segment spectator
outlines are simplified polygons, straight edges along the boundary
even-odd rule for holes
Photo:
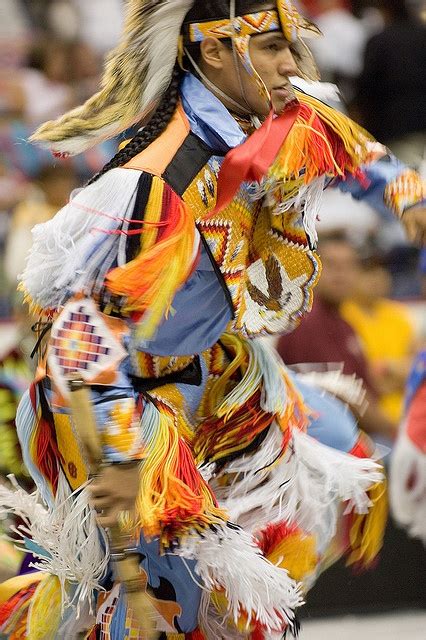
[[[16,280],[24,267],[25,259],[32,242],[31,231],[35,225],[47,221],[61,208],[68,202],[70,192],[78,185],[74,170],[67,164],[61,164],[56,167],[48,166],[41,171],[28,197],[14,209],[5,255],[5,270],[12,289],[16,288]]]
[[[29,126],[34,127],[47,119],[53,118],[62,113],[64,108],[72,105],[72,92],[69,84],[71,77],[68,50],[66,44],[59,41],[43,39],[35,44],[30,54],[28,67],[22,70],[21,83],[24,100],[24,119]]]
[[[314,54],[324,80],[335,82],[339,85],[346,99],[352,99],[354,79],[356,79],[361,71],[364,49],[368,36],[364,23],[351,12],[350,2],[343,0],[306,0],[302,3],[322,32],[324,37],[311,40],[309,45]]]
[[[122,25],[124,13],[123,8],[123,0],[92,0],[89,2],[86,0],[71,0],[72,4],[75,6],[79,13],[80,19],[80,32],[82,39],[86,42],[91,44],[99,53],[104,54],[115,46],[118,40]]]
[[[315,301],[311,313],[306,316],[299,327],[292,333],[281,338],[278,344],[278,350],[282,358],[287,365],[307,363],[342,363],[344,373],[353,374],[362,379],[367,389],[368,407],[360,420],[361,427],[369,433],[393,438],[397,425],[384,414],[378,405],[377,394],[361,344],[354,331],[342,316],[340,310],[343,303],[353,292],[359,273],[358,256],[343,233],[336,232],[322,238],[320,242],[320,250],[323,263],[323,271],[316,292]]]
[[[399,158],[407,163],[416,167],[420,166],[426,145],[426,76],[425,72],[426,50],[426,26],[411,16],[403,0],[380,0],[379,7],[384,17],[386,26],[382,32],[373,36],[366,45],[363,71],[359,79],[357,103],[363,124],[375,137],[386,143]]]
[[[69,55],[71,75],[71,82],[74,96],[73,97],[75,104],[81,104],[94,94],[98,87],[101,70],[101,60],[94,49],[88,44],[81,40],[74,40],[69,45]]]
[[[21,6],[14,0],[1,0],[0,5],[0,70],[19,68],[26,53],[30,37],[29,23],[26,14]],[[2,109],[3,95],[3,91],[0,89],[0,109]]]
[[[402,414],[404,389],[416,350],[416,337],[413,323],[403,305],[389,299],[392,284],[391,276],[383,259],[376,250],[375,254],[367,256],[361,263],[360,272],[352,298],[342,304],[342,316],[352,327],[360,338],[367,358],[374,376],[375,385],[379,393],[379,405],[387,416],[394,422],[399,422]]]
[[[35,43],[29,53],[26,67],[16,72],[3,73],[0,77],[1,87],[3,96],[1,106],[2,111],[5,116],[22,118],[33,129],[43,121],[57,116],[72,104],[72,92],[68,83],[70,79],[70,69],[67,46],[61,42],[43,38]]]

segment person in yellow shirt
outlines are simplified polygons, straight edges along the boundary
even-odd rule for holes
[[[380,397],[380,406],[389,418],[396,423],[402,416],[404,388],[416,349],[416,334],[414,325],[404,305],[389,299],[391,288],[391,277],[386,267],[384,259],[377,254],[361,260],[361,267],[356,289],[351,299],[345,302],[341,309],[342,316],[354,329],[362,342],[365,354],[371,367],[372,378]]]
[[[17,204],[12,213],[10,227],[7,239],[3,266],[11,289],[15,290],[19,274],[24,270],[26,257],[32,243],[32,230],[35,225],[47,222],[61,208],[68,202],[70,194],[78,185],[78,180],[76,172],[70,164],[64,162],[55,166],[49,165],[42,168],[30,187],[27,196]]]

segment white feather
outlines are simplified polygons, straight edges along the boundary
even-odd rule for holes
[[[269,630],[281,629],[284,621],[291,624],[294,618],[294,609],[302,605],[303,601],[298,584],[288,576],[287,571],[275,566],[266,559],[254,542],[251,535],[233,525],[229,526],[224,525],[204,532],[202,537],[196,534],[187,538],[175,553],[185,558],[196,560],[196,572],[200,577],[200,581],[208,591],[223,589],[228,603],[228,610],[223,623],[228,620],[237,622],[244,609],[248,613],[247,627],[252,620],[258,621]]]
[[[325,371],[308,371],[305,373],[299,373],[297,379],[307,384],[321,389],[353,407],[365,407],[366,390],[362,379],[357,378],[355,374],[351,375],[344,374],[341,368],[340,369]]]
[[[145,112],[166,90],[170,82],[173,68],[176,62],[178,51],[178,42],[181,29],[185,16],[194,4],[194,0],[168,0],[157,3],[158,7],[150,13],[146,21],[146,26],[141,34],[140,45],[148,63],[148,67],[144,90],[142,94],[141,112]]]
[[[37,140],[36,145],[43,149],[60,154],[64,154],[64,157],[73,156],[83,153],[89,148],[101,143],[112,138],[120,133],[122,128],[114,122],[92,132],[89,131],[83,135],[76,136],[58,141],[42,141]]]
[[[265,341],[255,340],[249,343],[250,347],[256,355],[257,361],[263,376],[261,402],[260,400],[261,407],[265,412],[281,416],[284,414],[287,406],[288,398],[286,382],[284,375],[284,366],[275,349],[272,349]]]
[[[63,611],[69,607],[75,607],[77,618],[81,607],[88,602],[93,605],[95,591],[102,590],[101,582],[106,573],[109,561],[106,538],[102,534],[96,523],[96,514],[89,508],[87,490],[72,493],[64,476],[61,471],[58,483],[58,489],[53,508],[48,508],[42,504],[38,492],[29,494],[20,487],[13,477],[9,478],[12,484],[12,489],[0,485],[0,513],[12,513],[22,519],[23,523],[15,531],[24,542],[25,537],[30,540],[40,549],[40,553],[32,551],[38,558],[34,565],[38,570],[57,576],[62,586],[62,603]],[[68,587],[69,583],[74,586],[71,596]]]
[[[280,463],[270,467],[280,453],[283,432],[274,424],[256,454],[244,456],[229,463],[211,483],[220,505],[227,510],[232,521],[253,532],[272,522],[285,521],[296,524],[306,532],[316,534],[320,548],[326,548],[336,532],[338,516],[342,502],[348,502],[348,510],[354,508],[357,513],[366,513],[371,505],[367,492],[370,487],[384,478],[380,465],[369,459],[359,459],[321,444],[297,429],[293,430],[291,445]],[[233,483],[229,486],[221,482],[221,475],[233,477]]]

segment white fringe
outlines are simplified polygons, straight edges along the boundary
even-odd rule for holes
[[[294,609],[302,605],[303,601],[298,584],[289,577],[286,570],[276,567],[263,556],[250,535],[234,525],[216,527],[215,531],[208,530],[201,536],[196,534],[187,538],[175,553],[185,558],[197,560],[196,572],[200,577],[200,581],[210,593],[213,589],[224,589],[228,604],[228,613],[224,621],[231,620],[237,622],[244,609],[248,615],[247,625],[254,620],[258,621],[269,630],[281,629],[284,621],[291,624],[294,617]],[[208,625],[207,616],[203,616],[202,626]]]
[[[221,507],[227,510],[232,520],[251,532],[261,529],[269,523],[283,521],[295,523],[307,533],[316,534],[320,547],[326,546],[335,534],[341,502],[348,502],[348,511],[354,508],[357,513],[366,513],[371,505],[367,492],[371,486],[383,479],[380,465],[369,459],[359,459],[347,454],[339,452],[319,443],[299,430],[293,429],[292,441],[282,461],[277,465],[269,467],[279,454],[282,441],[282,433],[277,425],[273,425],[258,451],[251,456],[244,456],[226,465],[219,477],[212,481],[212,487]],[[229,474],[235,478],[230,486],[221,486],[220,476]]]
[[[234,627],[228,625],[227,622],[219,612],[211,601],[209,592],[203,591],[201,597],[198,620],[200,628],[207,640],[247,640],[247,633],[240,632]]]
[[[97,526],[95,513],[88,506],[87,490],[72,493],[62,472],[59,478],[57,494],[54,507],[50,510],[41,504],[39,492],[29,494],[20,487],[13,476],[8,476],[12,485],[11,489],[0,485],[0,515],[4,513],[12,513],[22,519],[23,523],[15,532],[20,535],[23,544],[26,537],[42,550],[39,554],[34,553],[39,559],[33,566],[39,570],[57,576],[61,584],[63,613],[68,607],[75,607],[78,619],[82,607],[89,601],[91,614],[94,601],[94,592],[102,590],[101,582],[106,573],[109,561],[106,538]],[[70,584],[76,587],[72,592],[66,586]]]
[[[287,405],[288,400],[286,384],[284,373],[285,368],[275,349],[271,348],[265,341],[255,340],[248,343],[256,356],[263,378],[261,399],[260,403],[262,408],[265,412],[281,416],[284,415]]]
[[[393,515],[398,522],[405,527],[411,536],[418,538],[426,545],[426,455],[414,445],[403,429],[394,448],[391,460],[390,475],[390,502]]]
[[[365,406],[366,390],[362,379],[357,378],[355,374],[351,375],[344,375],[341,368],[336,370],[322,371],[310,371],[306,373],[298,373],[297,379],[305,383],[319,388],[342,401],[352,407],[359,407],[361,408]]]
[[[320,176],[307,185],[302,185],[294,197],[286,197],[285,192],[285,184],[273,179],[266,179],[260,182],[258,186],[251,191],[251,196],[253,200],[258,200],[264,198],[266,202],[272,209],[272,213],[276,215],[281,215],[293,209],[303,214],[303,225],[311,247],[315,247],[318,241],[318,236],[316,228],[316,222],[319,216],[323,199],[323,194],[328,177],[324,176]],[[275,198],[274,193],[278,188],[280,191],[280,201],[278,204]]]
[[[292,85],[296,88],[307,94],[334,107],[336,102],[341,103],[340,91],[336,84],[319,81],[308,81],[295,76],[289,78]]]
[[[284,200],[281,204],[276,207],[275,214],[283,214],[293,208],[297,211],[303,212],[303,225],[312,247],[316,246],[318,240],[318,236],[316,228],[316,222],[319,216],[323,199],[323,193],[325,188],[327,176],[320,176],[307,185],[302,186],[294,197]]]
[[[44,308],[59,308],[71,294],[80,291],[89,295],[102,287],[106,274],[117,259],[120,243],[117,235],[111,232],[121,229],[124,220],[131,218],[140,172],[132,169],[117,168],[110,171],[93,184],[73,193],[69,203],[51,220],[33,228],[33,244],[24,272],[21,277],[25,289],[34,301]]]

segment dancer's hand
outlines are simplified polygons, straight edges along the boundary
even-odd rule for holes
[[[127,511],[134,512],[136,500],[139,490],[139,476],[138,463],[131,462],[128,464],[121,464],[102,467],[101,471],[92,481],[89,486],[89,491],[91,495],[90,503],[98,515],[98,524],[106,529],[118,524],[122,511]]]
[[[406,211],[402,217],[402,223],[404,226],[409,240],[414,244],[420,246],[426,246],[426,207],[412,207]]]

